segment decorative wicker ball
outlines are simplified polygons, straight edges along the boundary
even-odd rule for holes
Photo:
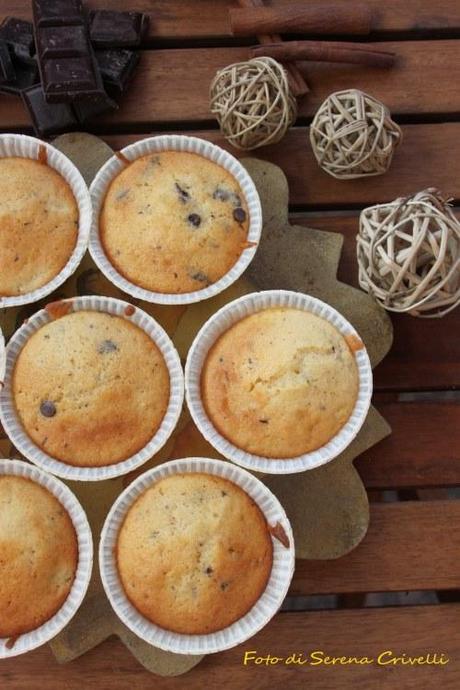
[[[248,150],[278,142],[285,134],[298,115],[296,101],[290,90],[286,72],[278,62],[268,56],[230,65],[217,72],[210,86],[210,109],[217,119],[224,137],[236,148]]]
[[[362,288],[374,296],[384,308],[397,312],[407,312],[415,316],[426,317],[439,317],[448,313],[460,303],[460,224],[454,215],[449,204],[437,189],[431,188],[411,196],[365,209],[361,212],[359,232],[357,239],[357,252],[359,268],[359,281]]]
[[[402,130],[391,118],[389,111],[381,102],[359,90],[352,89],[331,94],[321,105],[314,118],[310,128],[310,141],[318,164],[331,175],[340,179],[351,179],[384,174],[390,165],[395,148],[402,139]]]

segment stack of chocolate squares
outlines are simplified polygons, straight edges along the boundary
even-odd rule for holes
[[[122,96],[128,85],[139,60],[139,48],[148,30],[148,15],[136,12],[94,11],[86,12],[80,0],[32,0],[34,23],[8,17],[0,27],[0,93],[21,96],[31,116],[35,131],[40,137],[75,129],[98,115],[117,108],[116,101]]]

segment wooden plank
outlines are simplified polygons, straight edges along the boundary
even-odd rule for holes
[[[439,500],[390,503],[376,503],[370,505],[370,523],[368,532],[363,541],[350,553],[338,559],[329,561],[297,561],[290,595],[349,592],[365,592],[456,589],[460,587],[460,502]]]
[[[322,171],[314,158],[308,137],[308,128],[295,126],[280,143],[251,152],[240,152],[233,148],[217,131],[203,130],[188,133],[208,139],[227,149],[234,155],[241,157],[252,155],[279,165],[285,173],[289,184],[291,205],[304,208],[337,207],[348,205],[363,206],[391,200],[399,196],[407,195],[430,186],[436,186],[448,196],[460,200],[460,160],[457,143],[460,139],[460,123],[403,125],[403,143],[396,151],[390,170],[384,175],[361,180],[339,181]],[[147,135],[130,135],[116,134],[102,137],[115,149],[119,149]]]
[[[177,690],[185,686],[188,690],[219,687],[240,690],[270,688],[274,690],[314,688],[318,690],[337,688],[344,690],[393,690],[399,688],[406,690],[457,690],[459,681],[460,631],[459,625],[460,604],[445,605],[288,613],[278,614],[264,629],[249,641],[233,649],[207,657],[184,677],[161,678],[145,671],[118,640],[112,638],[74,662],[58,666],[46,646],[18,659],[3,660],[0,665],[0,686],[8,690],[28,690],[37,686],[37,677],[45,690],[78,690],[97,687],[101,690],[125,690],[129,686],[141,690]],[[244,653],[255,649],[261,656],[269,654],[285,658],[295,652],[309,659],[312,651],[321,649],[328,656],[370,657],[375,663],[346,665],[287,665],[283,663],[268,667],[263,664],[243,665]],[[450,661],[445,665],[427,665],[415,667],[399,665],[377,666],[376,659],[384,650],[393,650],[396,655],[420,656],[436,652]]]
[[[389,42],[384,47],[397,53],[398,59],[394,69],[382,70],[340,64],[312,63],[308,68],[307,79],[312,91],[300,104],[299,112],[300,116],[312,116],[322,101],[333,91],[353,86],[364,90],[381,99],[395,115],[459,114],[460,110],[460,92],[450,86],[460,79],[460,42],[456,40]],[[190,122],[208,121],[212,119],[209,109],[209,85],[217,70],[231,63],[247,59],[248,48],[206,48],[208,49],[158,50],[144,51],[131,87],[124,97],[119,110],[100,119],[99,122],[111,127],[149,125],[156,123],[179,123],[185,119]],[[29,126],[29,119],[20,100],[6,96],[0,100],[0,106],[8,102],[8,107],[0,107],[0,129]],[[428,94],[426,84],[430,87]]]
[[[392,428],[393,434],[360,456],[355,464],[367,488],[376,489],[412,487],[459,486],[460,482],[460,403],[450,402],[380,402],[378,395],[373,402]]]
[[[136,10],[148,12],[151,16],[150,37],[159,39],[214,38],[228,39],[231,34],[226,10],[235,3],[230,0],[200,0],[199,12],[195,0],[156,0],[155,4],[148,0],[136,0],[134,6]],[[424,30],[454,32],[460,30],[460,9],[457,0],[439,0],[435,6],[428,0],[388,0],[384,3],[379,0],[367,0],[366,4],[373,9],[373,31],[377,35],[381,32],[411,32],[418,33]],[[2,9],[4,14],[30,18],[31,14],[29,0],[3,0]],[[126,10],[126,3],[122,0],[90,0],[86,5],[95,8]],[[269,4],[280,6],[294,2],[301,3],[305,0],[275,0]],[[333,0],[345,4],[348,0]]]

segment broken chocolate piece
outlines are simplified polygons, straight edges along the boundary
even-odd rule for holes
[[[30,114],[35,131],[40,136],[44,136],[70,130],[75,128],[77,121],[70,106],[65,103],[61,103],[51,104],[46,101],[41,84],[37,84],[30,88],[26,89],[21,92],[22,99]]]
[[[0,83],[10,82],[16,78],[14,67],[12,62],[7,44],[3,39],[0,39]]]
[[[84,24],[84,17],[82,4],[82,0],[33,0],[33,10],[35,27],[57,26],[67,26]]]
[[[0,26],[0,36],[7,44],[13,56],[27,63],[33,60],[34,50],[34,44],[33,27],[32,23],[24,20],[13,17],[7,17]]]
[[[105,88],[109,94],[115,97],[120,97],[126,89],[132,78],[135,69],[139,61],[140,57],[138,52],[127,50],[108,50],[96,52],[96,58],[104,84]]]
[[[83,124],[92,119],[107,112],[108,112],[118,109],[117,103],[110,98],[105,92],[104,94],[88,99],[77,101],[73,104],[73,108],[78,121]]]
[[[148,30],[149,19],[147,15],[137,12],[120,12],[108,10],[97,10],[90,13],[90,38],[94,46],[98,48],[116,48],[135,47],[140,45]]]
[[[51,418],[51,417],[55,416],[56,412],[57,412],[55,404],[51,401],[43,401],[40,405],[40,413],[45,417]]]
[[[103,88],[100,74],[90,56],[83,57],[58,58],[40,63],[42,82],[46,100],[51,103],[72,101],[78,98],[86,98],[103,94]]]
[[[15,73],[15,78],[12,80],[0,85],[0,93],[10,94],[20,96],[22,91],[30,87],[39,81],[37,62],[32,58],[29,64],[18,60],[13,53],[11,56]]]

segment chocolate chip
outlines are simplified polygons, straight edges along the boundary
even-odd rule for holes
[[[106,339],[99,344],[98,349],[99,354],[103,354],[111,352],[118,350],[118,346],[112,340],[108,339]]]
[[[176,190],[179,196],[179,198],[182,203],[186,203],[190,198],[190,194],[184,189],[176,182],[175,185]]]
[[[228,588],[229,584],[228,582],[222,582],[220,586],[221,590],[224,591]]]
[[[223,189],[224,188],[217,187],[213,194],[213,199],[219,200],[222,201],[228,201],[230,194],[228,191]]]
[[[269,422],[269,420],[267,419],[259,419],[259,422],[264,424],[268,424]]]
[[[55,416],[56,412],[56,407],[54,403],[50,401],[43,401],[40,405],[40,413],[45,417],[51,418],[51,417]]]
[[[206,574],[209,575],[213,573],[213,568],[209,566],[208,566],[205,571]]]
[[[207,275],[200,271],[198,271],[190,275],[190,277],[194,280],[204,283],[207,285],[211,284]]]
[[[189,215],[187,219],[189,223],[195,227],[199,227],[201,223],[201,218],[198,214],[194,213],[193,213]]]
[[[239,223],[243,223],[246,219],[246,213],[243,208],[239,207],[238,207],[234,209],[233,214],[233,218]]]

